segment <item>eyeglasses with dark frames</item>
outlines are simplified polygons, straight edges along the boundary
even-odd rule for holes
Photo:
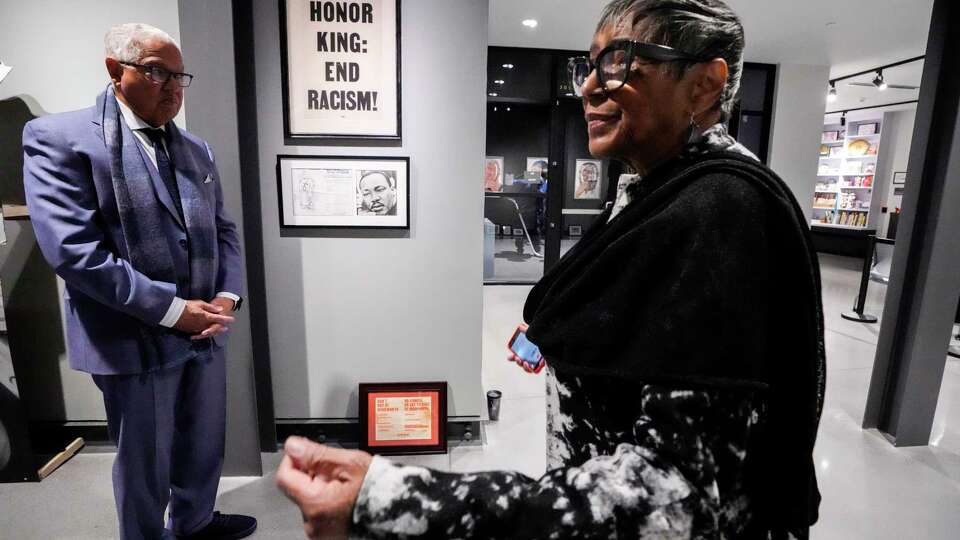
[[[680,62],[697,63],[706,62],[710,59],[662,45],[628,40],[617,40],[612,42],[598,53],[595,60],[585,57],[570,58],[568,68],[576,95],[580,98],[583,94],[583,85],[592,73],[596,71],[599,89],[605,93],[613,92],[623,87],[634,70],[634,61],[641,61],[652,63]]]
[[[163,85],[167,83],[171,78],[181,87],[189,87],[194,77],[193,74],[172,72],[162,67],[154,65],[146,65],[129,62],[119,62],[120,64],[142,70],[147,78],[156,83]]]

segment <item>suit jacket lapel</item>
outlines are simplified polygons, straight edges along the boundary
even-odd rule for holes
[[[203,216],[208,214],[203,212],[206,201],[199,191],[199,184],[202,180],[202,170],[198,165],[185,139],[174,124],[171,122],[166,125],[170,133],[168,140],[168,146],[174,165],[177,184],[180,195],[187,230],[194,230],[198,227],[204,227],[208,225],[203,222]]]

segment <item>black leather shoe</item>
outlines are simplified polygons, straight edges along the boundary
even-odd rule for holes
[[[250,516],[235,514],[223,514],[218,511],[214,511],[212,521],[202,529],[192,534],[185,536],[178,536],[179,539],[190,540],[212,539],[223,540],[234,540],[244,538],[250,536],[257,529],[257,520]]]

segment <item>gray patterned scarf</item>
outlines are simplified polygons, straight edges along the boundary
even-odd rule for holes
[[[155,280],[177,283],[177,276],[164,223],[166,210],[159,204],[152,179],[135,137],[123,121],[112,88],[108,88],[103,96],[103,127],[105,144],[110,155],[112,183],[124,235],[126,256],[135,269]],[[217,271],[216,250],[216,225],[209,204],[201,193],[198,179],[205,177],[206,167],[202,167],[174,123],[170,122],[165,126],[168,134],[168,148],[174,163],[189,244],[190,282],[178,283],[178,292],[191,298],[209,299],[213,297]]]
[[[173,217],[165,216],[166,209],[160,204],[152,178],[135,136],[123,120],[112,87],[108,87],[99,97],[97,102],[101,112],[104,141],[109,157],[111,176],[109,185],[98,186],[98,190],[112,190],[115,196],[124,243],[117,246],[118,255],[129,261],[133,268],[154,280],[177,284],[177,294],[182,297],[208,300],[213,297],[217,272],[216,241],[216,224],[209,204],[200,191],[199,178],[203,179],[208,168],[200,165],[201,160],[187,144],[173,122],[167,123],[168,143],[180,193],[189,245],[189,279],[178,279],[165,222]],[[190,341],[185,334],[175,333],[180,339],[170,340],[171,333],[164,328],[144,326],[142,332],[149,347],[145,352],[144,367],[145,372],[190,353]]]

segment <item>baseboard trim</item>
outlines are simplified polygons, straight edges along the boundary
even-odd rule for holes
[[[357,448],[359,444],[359,422],[355,419],[288,419],[277,421],[276,428],[278,449],[287,437],[294,435],[308,438],[315,441],[327,444],[334,444],[347,448]],[[481,446],[483,437],[481,421],[475,417],[449,419],[447,425],[447,438],[449,446]]]

